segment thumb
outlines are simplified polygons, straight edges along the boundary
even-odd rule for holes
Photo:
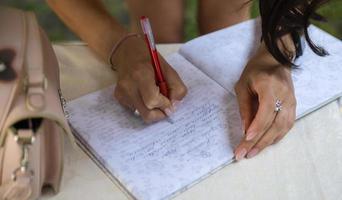
[[[236,93],[239,106],[239,110],[241,118],[243,129],[244,135],[246,132],[246,131],[249,127],[253,119],[253,113],[254,109],[253,104],[253,96],[249,93],[247,88],[243,88],[239,89],[236,89]]]

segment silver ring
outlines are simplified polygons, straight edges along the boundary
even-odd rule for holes
[[[140,112],[136,109],[134,111],[134,115],[136,116],[140,116]]]
[[[275,105],[275,112],[278,112],[282,110],[282,102],[278,99],[277,98]]]

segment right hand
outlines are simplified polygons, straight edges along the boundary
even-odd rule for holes
[[[143,38],[131,37],[125,40],[116,51],[112,58],[112,62],[117,70],[118,74],[118,79],[114,94],[115,98],[119,101],[119,103],[133,110],[137,109],[139,112],[143,120],[147,123],[155,122],[165,118],[167,115],[171,115],[175,110],[175,108],[187,93],[187,89],[176,71],[165,61],[160,54],[159,58],[163,74],[168,85],[169,93],[169,99],[161,94],[155,80],[155,75],[148,49]]]

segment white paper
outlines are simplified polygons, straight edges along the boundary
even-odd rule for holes
[[[260,19],[255,20],[250,20],[196,39],[187,43],[181,47],[180,54],[182,55],[202,71],[230,92],[234,94],[234,85],[238,80],[245,66],[250,58],[255,52],[260,43],[261,34]],[[330,55],[325,57],[321,57],[314,54],[307,44],[304,45],[304,54],[296,62],[300,69],[293,70],[292,74],[297,102],[297,119],[342,95],[342,42],[325,32],[314,26],[309,26],[309,34],[314,43],[324,47],[328,51]]]
[[[77,137],[81,140],[100,162],[135,198],[144,200],[165,199],[169,198],[221,166],[230,163],[233,157],[233,148],[240,140],[242,133],[237,103],[233,95],[229,95],[227,91],[210,79],[179,55],[175,54],[168,59],[181,76],[190,91],[173,117],[174,124],[164,121],[149,125],[144,124],[141,119],[136,117],[129,111],[120,106],[112,97],[113,87],[108,88],[85,96],[68,103],[68,108],[71,116],[70,122],[77,133]]]
[[[240,77],[242,71],[250,58],[256,51],[259,45],[261,37],[259,17],[257,20],[249,20],[245,22],[197,38],[184,44],[179,50],[180,54],[191,62],[191,63],[218,83],[223,87],[234,94],[234,86]]]

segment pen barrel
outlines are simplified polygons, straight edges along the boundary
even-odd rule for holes
[[[145,37],[145,38],[150,55],[151,59],[151,60],[155,74],[157,81],[161,82],[165,82],[164,77],[162,73],[159,59],[157,50],[152,48],[152,47],[146,34]]]
[[[158,52],[156,51],[152,51],[151,53],[151,57],[155,73],[157,80],[157,81],[161,82],[165,82],[165,81],[162,71],[158,55]]]
[[[160,91],[161,94],[168,98],[169,98],[168,89],[167,83],[165,82],[159,82],[158,84]]]
[[[147,17],[143,16],[142,16],[140,20],[141,26],[145,36],[145,38],[147,45],[151,58],[151,60],[155,74],[156,82],[160,90],[161,94],[168,98],[169,98],[167,82],[166,84],[162,71],[159,59],[157,50],[155,44],[153,35],[150,23]]]

